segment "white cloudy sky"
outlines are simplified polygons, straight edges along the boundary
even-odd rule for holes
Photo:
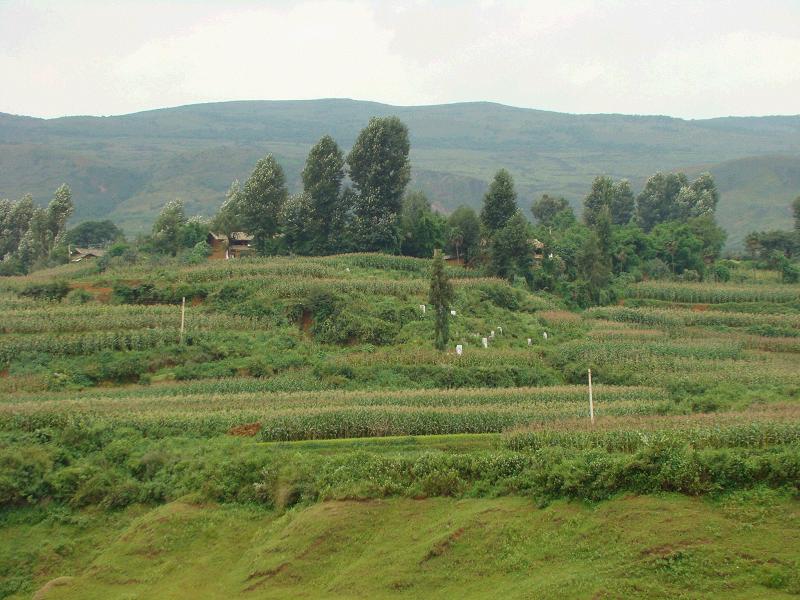
[[[800,0],[582,0],[511,1],[355,0],[267,1],[245,0],[194,1],[122,0],[0,0],[0,111],[48,117],[69,114],[116,114],[189,103],[238,99],[296,99],[346,97],[398,104],[425,104],[479,100],[569,112],[611,112],[670,115],[691,118],[729,115],[800,114]]]

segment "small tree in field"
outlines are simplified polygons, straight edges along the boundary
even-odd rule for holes
[[[441,351],[446,349],[449,339],[449,325],[450,305],[454,297],[454,290],[445,272],[444,263],[441,251],[437,250],[434,255],[429,301],[435,308],[435,347]]]

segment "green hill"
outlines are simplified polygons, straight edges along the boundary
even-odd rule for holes
[[[563,194],[577,205],[596,174],[630,178],[638,187],[651,172],[705,165],[716,175],[722,194],[718,215],[736,244],[750,229],[785,226],[786,204],[800,192],[800,116],[772,117],[734,117],[690,121],[660,116],[574,115],[482,103],[402,107],[359,101],[330,99],[307,101],[256,101],[201,104],[109,117],[68,117],[48,120],[0,114],[0,197],[16,198],[28,191],[43,202],[62,181],[72,185],[77,205],[75,219],[112,218],[130,232],[146,229],[165,200],[181,197],[191,212],[208,215],[218,207],[232,178],[245,179],[256,159],[271,151],[284,165],[292,189],[298,189],[300,171],[308,149],[322,134],[330,133],[347,149],[371,116],[397,115],[409,125],[412,141],[413,184],[429,193],[436,206],[447,211],[462,203],[478,206],[487,181],[498,167],[508,167],[517,178],[523,208],[543,192]]]

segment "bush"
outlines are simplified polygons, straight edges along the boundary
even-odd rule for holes
[[[0,506],[9,506],[24,503],[32,503],[38,498],[43,496],[46,491],[45,477],[52,467],[52,459],[42,447],[32,446],[23,446],[0,450]]]
[[[67,294],[66,299],[67,303],[76,305],[85,304],[93,300],[94,299],[93,295],[84,289],[74,289]]]
[[[800,282],[800,267],[796,264],[786,261],[781,266],[781,275],[783,283],[796,283]]]
[[[712,272],[714,277],[717,281],[724,282],[730,281],[731,277],[731,272],[729,268],[722,264],[718,263],[714,267]]]
[[[683,273],[681,278],[685,281],[690,282],[696,282],[701,280],[702,278],[699,272],[691,269],[686,269]]]
[[[506,285],[498,284],[492,285],[481,285],[479,288],[481,299],[486,299],[490,301],[498,307],[510,310],[517,310],[520,305],[520,293],[514,289]]]
[[[42,300],[61,301],[69,293],[70,288],[67,282],[54,282],[38,284],[30,284],[24,288],[19,292],[19,296]]]

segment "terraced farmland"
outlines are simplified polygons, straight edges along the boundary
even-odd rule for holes
[[[180,500],[238,511],[267,511],[271,519],[327,501],[441,497],[454,511],[499,496],[520,497],[541,506],[566,500],[615,503],[619,494],[654,495],[673,507],[687,501],[662,494],[708,497],[707,503],[752,494],[771,498],[794,515],[800,482],[800,286],[779,284],[774,277],[749,285],[646,282],[632,285],[621,304],[576,312],[559,299],[449,266],[456,290],[448,351],[433,350],[432,315],[427,304],[428,261],[376,255],[348,255],[323,258],[252,259],[185,266],[175,263],[98,268],[73,266],[0,281],[0,498],[8,519],[29,519],[28,535],[77,535],[66,521],[48,530],[33,516],[51,504],[73,516],[99,510],[114,516],[106,535],[115,539],[137,511],[162,510]],[[789,556],[765,549],[778,563],[742,561],[743,587],[756,596],[795,593],[800,521],[782,523],[794,536]],[[45,545],[22,556],[0,556],[6,572],[27,570],[31,575],[7,584],[4,593],[25,596],[56,573],[90,568],[83,561],[53,552]],[[689,580],[665,584],[655,570],[639,577],[618,569],[611,589],[624,595],[637,588],[687,593]],[[45,598],[72,597],[91,589],[100,597],[120,595],[119,585],[113,579],[51,588]],[[242,576],[246,581],[264,580],[263,556]],[[146,595],[166,592],[159,575],[139,590]],[[127,567],[94,549],[97,560],[123,573]],[[588,369],[593,373],[594,424],[589,422]],[[185,333],[180,337],[180,298],[186,298]],[[703,559],[721,573],[725,556]],[[721,593],[723,586],[709,583],[709,594]],[[596,587],[570,587],[571,596]],[[688,560],[671,551],[669,561]]]

